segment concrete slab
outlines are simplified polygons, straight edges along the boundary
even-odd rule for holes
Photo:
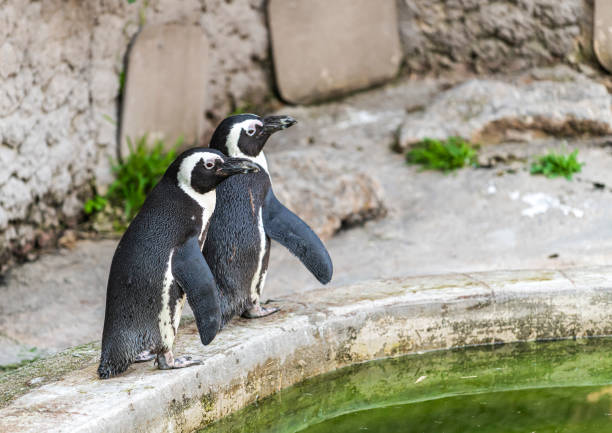
[[[1,364],[12,364],[39,355],[53,353],[74,345],[83,344],[101,337],[108,273],[116,244],[115,240],[80,241],[73,250],[60,250],[56,253],[45,256],[36,262],[27,264],[11,271],[0,282],[0,335],[6,338],[2,343]]]
[[[338,0],[331,2],[324,0],[271,0],[268,5],[268,15],[277,85],[283,98],[291,103],[309,103],[370,86],[393,77],[397,73],[402,57],[398,29],[395,0],[383,0],[374,2],[367,0]]]
[[[459,346],[543,339],[610,335],[612,331],[609,305],[612,300],[612,267],[574,269],[571,276],[562,271],[536,271],[473,273],[376,281],[310,292],[298,302],[282,299],[277,303],[284,309],[279,313],[257,321],[235,320],[207,347],[201,346],[194,323],[180,329],[175,352],[202,358],[204,365],[173,371],[158,371],[151,363],[134,365],[122,376],[102,382],[95,377],[97,357],[80,350],[80,356],[90,356],[84,366],[66,374],[60,380],[48,382],[43,371],[35,380],[21,377],[29,391],[0,410],[0,431],[41,432],[121,432],[188,432],[303,379],[354,363],[384,357]],[[11,376],[0,377],[2,391],[23,385],[19,383],[8,384]]]
[[[121,155],[128,155],[127,136],[134,142],[147,133],[151,141],[155,139],[163,139],[168,146],[172,146],[179,137],[183,137],[185,143],[190,145],[198,142],[204,130],[204,116],[208,75],[208,41],[201,29],[195,26],[176,24],[148,25],[137,35],[129,54],[121,121]]]
[[[595,0],[594,5],[594,12],[593,47],[598,60],[603,67],[612,73],[612,3],[607,0]]]

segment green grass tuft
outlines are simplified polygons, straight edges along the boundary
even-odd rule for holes
[[[409,164],[416,164],[421,165],[423,169],[436,170],[448,172],[461,168],[467,165],[477,166],[477,151],[470,143],[458,137],[451,137],[443,141],[426,138],[422,141],[414,145],[406,154],[406,159]]]
[[[105,196],[97,195],[85,203],[84,210],[86,214],[93,214],[105,211],[109,207],[123,209],[123,215],[112,223],[116,230],[123,230],[140,209],[149,193],[161,178],[172,161],[176,158],[178,149],[182,143],[182,138],[166,153],[164,143],[158,140],[151,146],[147,146],[147,137],[145,136],[137,140],[135,148],[129,138],[128,142],[129,154],[125,161],[116,163],[111,167],[116,178],[109,187]],[[110,212],[116,215],[116,212]]]
[[[542,174],[549,178],[561,177],[562,176],[571,181],[573,174],[581,172],[582,166],[585,164],[578,162],[577,157],[578,151],[577,149],[568,155],[557,154],[550,152],[546,155],[538,157],[537,161],[533,162],[530,169],[530,174]]]

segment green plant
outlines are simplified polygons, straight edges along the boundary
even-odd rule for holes
[[[577,149],[568,155],[560,154],[556,154],[551,151],[547,155],[539,156],[536,161],[531,164],[530,173],[533,174],[542,174],[549,178],[553,178],[562,176],[571,181],[573,174],[580,172],[584,163],[578,162],[577,157],[578,151]]]
[[[445,172],[449,172],[467,165],[477,165],[477,151],[470,143],[458,137],[451,137],[443,141],[426,138],[413,146],[406,154],[406,159],[408,163],[421,165],[424,169],[439,170]]]
[[[92,214],[107,210],[108,205],[113,208],[124,209],[119,221],[115,220],[113,224],[116,230],[124,229],[141,207],[149,193],[157,183],[171,163],[177,156],[177,150],[182,143],[182,138],[166,153],[164,143],[158,139],[152,146],[147,146],[147,136],[143,136],[136,143],[135,147],[130,139],[127,140],[129,154],[123,162],[117,162],[111,166],[116,179],[111,183],[105,196],[97,195],[85,203],[84,208],[85,213]],[[116,216],[117,212],[110,212]]]
[[[103,210],[108,202],[108,200],[104,197],[99,195],[95,195],[92,199],[87,200],[84,205],[84,210],[86,214],[91,214],[95,212],[99,212]]]

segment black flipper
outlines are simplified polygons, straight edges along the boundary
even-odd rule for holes
[[[172,260],[172,272],[175,279],[186,294],[187,299],[194,313],[201,340],[204,345],[209,344],[218,332],[221,324],[221,312],[218,291],[215,281],[210,269],[203,256],[196,238],[192,237],[175,250]]]
[[[298,257],[310,272],[323,284],[327,284],[332,279],[333,267],[332,262],[328,252],[322,242],[307,224],[278,201],[270,188],[265,199],[262,213],[264,229],[267,235],[281,244]]]

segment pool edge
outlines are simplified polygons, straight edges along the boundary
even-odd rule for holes
[[[167,372],[158,371],[148,364],[135,365],[118,378],[100,382],[95,376],[95,364],[74,371],[62,379],[30,391],[0,411],[0,431],[65,431],[84,432],[103,431],[190,432],[254,401],[309,377],[355,363],[385,357],[468,345],[561,338],[612,335],[612,320],[606,312],[612,301],[612,266],[585,269],[508,271],[416,277],[367,282],[331,289],[325,288],[303,294],[300,299],[281,299],[282,313],[258,320],[238,320],[222,331],[211,345],[202,347],[193,324],[180,329],[176,350],[179,354],[188,353],[204,359],[202,366]]]

